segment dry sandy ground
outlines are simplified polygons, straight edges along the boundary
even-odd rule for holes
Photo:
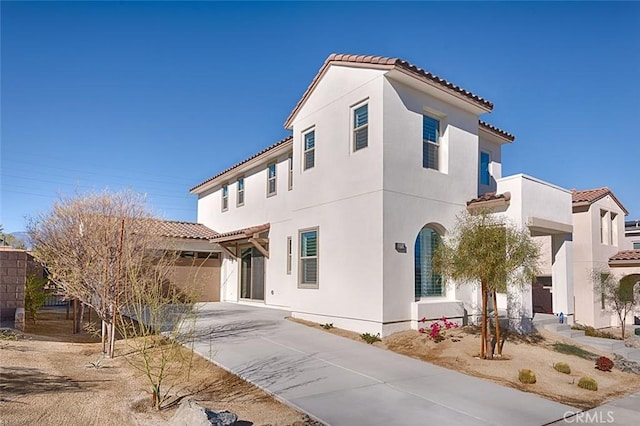
[[[42,425],[152,425],[165,424],[175,411],[176,406],[158,412],[149,408],[151,401],[148,384],[140,372],[132,368],[121,356],[101,361],[100,368],[89,367],[99,357],[100,345],[95,338],[87,335],[70,335],[71,321],[66,321],[64,311],[49,310],[44,312],[36,326],[28,325],[27,333],[16,340],[0,339],[0,426],[37,424]],[[305,425],[306,416],[282,404],[252,385],[196,356],[189,380],[182,382],[173,392],[176,396],[192,395],[201,405],[215,409],[227,409],[237,414],[241,425]],[[123,348],[122,342],[117,342],[116,349]]]
[[[375,342],[376,346],[419,359],[470,375],[490,380],[503,385],[538,394],[546,398],[584,409],[589,409],[616,398],[640,391],[640,376],[614,369],[610,372],[603,372],[594,368],[595,362],[572,355],[566,355],[554,351],[552,345],[556,342],[576,344],[544,330],[541,334],[526,336],[510,336],[503,346],[503,359],[485,360],[479,359],[480,347],[480,337],[475,327],[464,327],[446,331],[445,340],[439,343],[433,342],[427,334],[420,334],[416,331],[405,331],[383,338],[382,342]],[[579,379],[585,375],[594,378],[598,384],[598,390],[594,392],[576,387]],[[518,372],[522,369],[531,369],[535,374],[538,381],[534,384],[523,384],[518,381]],[[365,343],[357,333],[334,328],[326,331]],[[563,361],[571,366],[571,374],[567,375],[554,371],[553,364]],[[293,320],[309,326],[323,328],[318,324],[300,320]],[[599,355],[612,356],[587,347],[583,348]]]

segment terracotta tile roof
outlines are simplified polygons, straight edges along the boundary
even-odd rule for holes
[[[482,128],[487,130],[491,132],[512,142],[515,140],[515,136],[513,134],[509,133],[481,120],[479,120],[479,124]]]
[[[615,255],[610,258],[609,259],[610,263],[612,261],[640,261],[640,250],[636,249],[634,250],[624,250],[619,252]]]
[[[474,199],[466,202],[467,206],[475,205],[480,204],[485,204],[490,202],[501,201],[507,202],[510,201],[511,196],[510,192],[506,192],[501,194],[498,194],[494,192],[488,192],[490,193],[485,193]]]
[[[213,238],[218,235],[215,231],[202,224],[189,222],[158,220],[153,220],[153,230],[161,236],[166,237],[190,239],[199,239],[208,240]]]
[[[625,215],[629,214],[627,210],[608,187],[603,187],[601,188],[592,189],[586,190],[578,190],[572,189],[572,202],[577,205],[582,204],[591,204],[603,198],[608,195],[610,195],[614,201],[618,204],[625,214]]]
[[[288,143],[292,143],[293,139],[292,135],[285,138],[273,144],[257,153],[246,159],[241,161],[217,174],[210,178],[190,188],[189,192],[192,192],[221,176],[252,160],[276,148]]]
[[[212,240],[214,242],[222,239],[229,240],[230,237],[239,237],[237,239],[248,238],[252,236],[257,233],[261,233],[270,229],[270,223],[266,223],[264,224],[240,229],[217,234]]]
[[[317,84],[326,70],[334,63],[353,64],[362,64],[377,68],[388,69],[399,68],[420,79],[435,83],[445,89],[455,93],[461,95],[477,105],[489,111],[493,109],[493,103],[427,71],[412,64],[402,59],[368,55],[331,54],[326,60],[285,122],[285,128],[289,127],[290,122],[295,114],[297,113]]]

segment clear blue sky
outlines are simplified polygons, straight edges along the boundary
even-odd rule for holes
[[[517,135],[515,143],[503,149],[503,175],[526,173],[566,188],[582,189],[609,186],[631,213],[626,219],[640,218],[639,170],[640,166],[640,3],[422,3],[299,3],[135,2],[21,3],[1,2],[1,222],[8,232],[24,230],[24,218],[48,209],[58,195],[76,191],[129,188],[148,194],[151,206],[166,219],[196,221],[196,197],[188,194],[188,188],[288,135],[282,124],[330,52],[401,57],[493,102],[496,108],[483,119]]]

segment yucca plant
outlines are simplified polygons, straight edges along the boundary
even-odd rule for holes
[[[527,384],[532,384],[536,383],[536,378],[535,374],[532,370],[526,369],[522,369],[524,370],[519,370],[519,376],[518,378],[520,382]]]
[[[565,374],[569,374],[571,373],[571,369],[569,365],[567,363],[563,362],[558,362],[553,365],[553,368],[557,371]]]
[[[597,383],[593,378],[587,377],[581,377],[578,383],[578,387],[589,390],[593,391],[597,391],[598,387]]]

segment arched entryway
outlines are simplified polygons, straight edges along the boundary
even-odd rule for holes
[[[443,231],[440,226],[433,224],[428,224],[419,231],[415,241],[415,296],[416,300],[427,297],[438,297],[444,295],[444,287],[442,277],[433,271],[432,264],[433,253],[440,243],[442,237]]]

